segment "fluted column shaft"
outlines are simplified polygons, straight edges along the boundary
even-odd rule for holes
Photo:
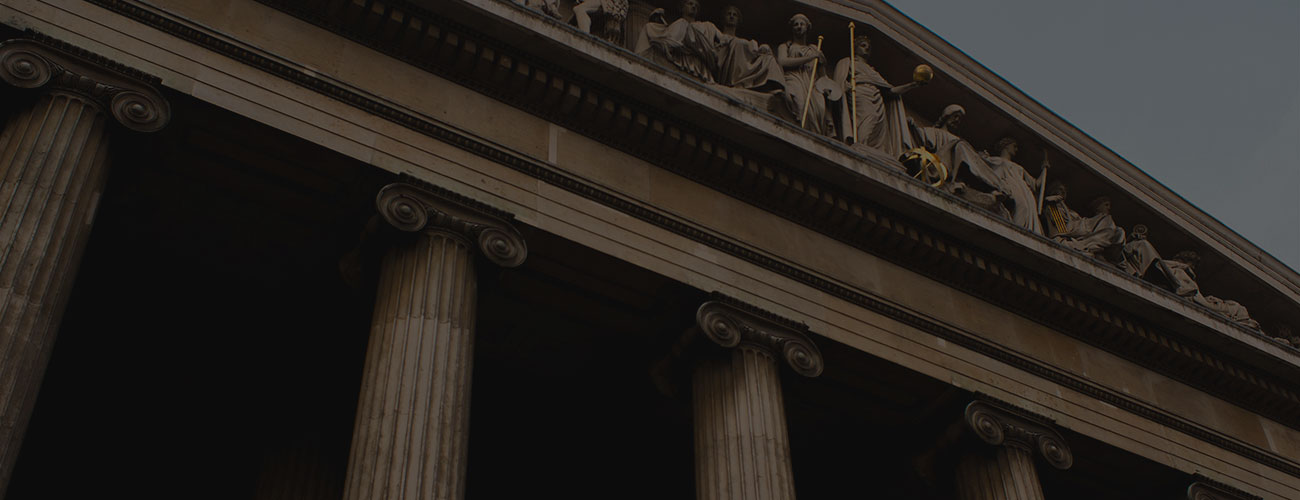
[[[692,383],[697,500],[794,500],[795,492],[778,361],[782,361],[802,376],[815,377],[822,372],[822,356],[808,336],[807,327],[723,295],[714,294],[713,299],[699,307],[690,339],[701,335],[727,350],[700,353],[692,371]]]
[[[1027,450],[1010,446],[1001,446],[986,453],[970,453],[964,456],[956,467],[958,500],[1040,500],[1044,498],[1036,473],[1032,454]]]
[[[702,361],[695,368],[692,384],[693,393],[697,500],[786,500],[795,498],[790,455],[778,367],[772,354],[763,348],[743,345],[721,358]]]
[[[86,241],[97,202],[105,182],[108,160],[108,126],[110,117],[135,131],[155,131],[166,125],[171,111],[155,87],[156,79],[55,40],[37,37],[0,42],[0,81],[14,87],[38,90],[28,95],[32,104],[19,107],[0,131],[0,494],[5,490],[17,456]]]
[[[476,278],[468,242],[454,235],[433,230],[389,251],[384,260],[373,321],[349,469],[348,499],[450,499],[463,497],[474,326]]]
[[[5,481],[17,455],[75,272],[87,238],[95,202],[103,186],[107,162],[106,118],[100,105],[70,92],[52,91],[39,96],[34,105],[15,113],[0,134],[0,331],[0,452]]]
[[[393,239],[383,258],[345,486],[345,500],[400,499],[460,499],[464,497],[477,289],[475,255],[504,267],[518,266],[526,256],[526,244],[511,224],[510,215],[464,197],[411,179],[384,187],[376,200],[382,217],[392,228],[409,233]]]

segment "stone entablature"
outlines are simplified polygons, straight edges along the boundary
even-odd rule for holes
[[[1179,228],[1166,226],[1154,231],[1147,226],[1158,222],[1149,215],[1123,209],[1112,215],[1114,189],[1091,189],[1086,212],[1079,212],[1080,202],[1067,200],[1067,189],[1085,168],[1036,136],[1034,154],[1041,154],[1041,164],[1022,168],[1029,146],[1020,146],[1027,134],[1011,120],[987,108],[974,118],[976,130],[958,129],[972,102],[982,100],[956,84],[938,92],[912,92],[934,80],[934,70],[926,64],[917,65],[902,85],[894,85],[875,68],[872,37],[881,40],[880,32],[868,36],[869,26],[855,32],[856,23],[847,21],[847,37],[840,32],[845,19],[793,2],[783,10],[734,0],[708,10],[701,0],[635,0],[574,2],[566,0],[514,0],[520,4],[630,50],[656,64],[817,135],[840,142],[862,155],[883,154],[896,162],[889,165],[1026,230],[1161,287],[1248,328],[1261,329],[1242,303],[1202,293],[1195,269],[1203,257],[1185,237],[1163,234]],[[751,7],[760,29],[744,36],[745,7]],[[1291,319],[1277,318],[1268,332],[1287,346],[1290,340],[1277,334]],[[1049,155],[1067,160],[1067,166],[1055,169],[1049,179]],[[890,66],[909,57],[894,46]],[[809,16],[834,24],[817,32]],[[787,14],[789,28],[780,32],[777,27]],[[1220,278],[1215,285],[1232,285],[1232,278]],[[592,15],[604,20],[593,30]],[[973,141],[972,137],[984,135],[985,141]],[[987,134],[999,134],[995,144]]]
[[[420,130],[431,136],[449,144],[454,144],[466,151],[474,151],[485,157],[489,157],[503,165],[512,164],[512,168],[516,168],[521,170],[525,169],[524,162],[530,161],[522,156],[513,157],[503,156],[501,151],[489,151],[489,149],[484,149],[484,144],[474,142],[474,138],[470,134],[464,135],[455,135],[445,131],[437,129],[437,125],[433,125],[434,121],[428,121],[424,122],[418,121],[398,121],[404,125],[411,127],[414,130]],[[205,48],[212,49],[212,51],[227,56],[231,57],[245,65],[249,68],[261,69],[270,71],[271,66],[262,64],[256,61],[256,52],[252,55],[240,56],[233,51],[229,51],[229,47],[223,47],[219,44],[201,42],[201,38],[187,38],[183,31],[175,29],[169,29],[165,26],[155,25],[145,17],[136,16],[130,18],[136,21],[150,23],[152,27],[158,27],[171,35],[197,43],[203,43]],[[910,222],[905,221],[897,224],[893,227],[900,227],[900,231],[889,232],[887,231],[880,233],[894,240],[890,244],[906,245],[912,248],[924,248],[929,247],[934,243],[931,237],[932,232],[923,232],[929,230],[924,227],[909,226]],[[408,113],[406,118],[400,117],[400,106],[394,106],[394,108],[386,108],[382,101],[374,99],[367,100],[365,97],[356,94],[348,95],[346,90],[337,93],[338,99],[345,103],[357,106],[360,109],[365,109],[379,116],[391,119],[397,118],[404,119],[411,117]],[[281,68],[273,73],[311,90],[321,92],[325,95],[325,87],[321,83],[310,78],[302,78],[304,74],[311,73],[311,70],[306,73],[292,73],[292,68]],[[537,173],[534,176],[540,181],[548,183],[552,186],[560,186],[567,188],[563,183],[555,182],[554,175],[547,177],[547,174]],[[620,206],[614,203],[607,203],[608,206],[634,217],[641,217],[635,210],[626,206]],[[1169,353],[1177,351],[1175,348],[1174,351],[1162,351],[1156,355],[1162,357],[1162,362],[1169,361]],[[883,305],[864,305],[873,310],[880,310],[886,307]],[[933,325],[922,325],[917,328],[931,332]],[[876,210],[876,214],[874,225],[878,225],[880,218],[880,210]],[[728,251],[735,255],[746,250],[742,248],[735,251]],[[701,236],[701,244],[713,244],[705,241],[706,236]],[[963,265],[954,262],[946,262],[944,263],[959,267]],[[942,332],[936,332],[936,336],[947,339]],[[1178,431],[1187,432],[1187,429],[1179,429],[1179,427],[1170,427],[1170,429],[1177,429]],[[844,296],[849,292],[837,292],[836,296]],[[667,227],[669,222],[662,223],[666,229],[673,230],[671,227]],[[1265,461],[1261,460],[1262,464],[1266,464],[1277,466]],[[591,197],[601,196],[601,194],[590,194]],[[465,43],[461,43],[455,47],[464,47]],[[914,234],[918,236],[919,240],[911,238]],[[774,269],[776,266],[766,266],[767,269]],[[914,261],[908,260],[913,264],[920,261],[919,259]],[[1068,390],[1074,390],[1074,387],[1066,386]],[[927,256],[934,257],[933,253],[928,253]],[[1020,369],[1022,365],[1012,365]],[[958,248],[958,253],[961,253],[962,248]],[[480,52],[484,45],[480,44]],[[390,68],[397,65],[391,63]],[[897,259],[901,261],[905,259],[901,257]],[[995,357],[999,362],[1002,358]],[[718,247],[723,247],[723,244],[718,244]],[[964,273],[970,273],[968,268]],[[1197,438],[1204,439],[1199,434]],[[471,69],[478,67],[471,65]],[[676,234],[683,234],[680,230]],[[998,264],[1005,264],[1005,262],[998,262]],[[1037,374],[1035,370],[1029,372]],[[338,86],[333,88],[338,91]],[[712,182],[710,186],[716,186]],[[622,108],[615,108],[616,111]],[[464,92],[464,94],[469,94],[469,92]],[[931,240],[926,240],[926,238],[931,238]],[[891,316],[896,318],[901,316]],[[648,218],[655,216],[646,216]],[[1285,452],[1282,456],[1286,456]]]
[[[1262,411],[1281,422],[1295,422],[1298,394],[1289,378],[1277,378],[1275,370],[1294,370],[1294,362],[1265,355],[1249,344],[1208,349],[1196,335],[1236,335],[1192,308],[1148,292],[1138,296],[1189,315],[1203,330],[1161,326],[1148,317],[1092,299],[1032,269],[1041,266],[1058,269],[1067,251],[1033,242],[1010,228],[980,221],[989,217],[890,170],[890,160],[879,155],[855,156],[808,136],[790,135],[788,141],[738,144],[708,132],[699,124],[646,105],[620,91],[645,92],[630,86],[616,91],[511,48],[510,40],[502,42],[406,3],[374,5],[389,17],[366,17],[345,9],[329,12],[301,10],[292,2],[262,0],[411,63],[519,107],[826,234],[1001,305],[1231,401],[1251,408],[1260,397],[1276,400]],[[271,62],[248,60],[254,65],[413,129],[476,151],[478,147],[415,117]],[[915,199],[954,211],[967,217],[935,212],[940,219],[957,224],[979,223],[957,240],[896,213],[899,201],[915,204]],[[1114,298],[1110,286],[1133,290],[1118,272],[1084,263],[1081,272],[1097,273],[1096,280],[1077,280],[1069,286],[1097,286],[1094,297]],[[708,106],[680,111],[700,120],[719,119],[717,94],[701,94],[689,87],[673,88],[675,98],[697,103],[700,95],[713,99]],[[533,26],[594,54],[618,58],[620,52],[562,29]],[[855,303],[871,306],[873,299],[797,272],[791,277]],[[1044,253],[1027,253],[1012,260],[972,246],[994,242],[996,248],[1007,248],[1003,238],[1027,242]],[[454,4],[448,8],[491,8],[522,24],[546,20],[505,2],[474,5]],[[214,50],[240,59],[242,50],[217,44]],[[785,126],[773,121],[757,124],[775,131]],[[838,176],[839,185],[826,183],[821,176]],[[789,274],[783,266],[772,262],[772,271]],[[521,36],[502,31],[493,36]],[[1253,356],[1246,364],[1234,359]]]

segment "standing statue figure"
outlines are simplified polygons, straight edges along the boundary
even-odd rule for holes
[[[811,26],[809,18],[802,14],[795,14],[789,21],[791,28],[791,39],[778,47],[776,59],[784,71],[786,103],[793,116],[796,123],[806,114],[803,127],[808,130],[831,138],[835,135],[833,122],[827,111],[827,104],[823,92],[830,92],[829,88],[818,86],[817,81],[826,77],[826,59],[824,53],[815,45],[808,43],[807,36]]]
[[[651,13],[651,22],[647,23],[635,46],[635,52],[659,63],[671,66],[705,83],[714,83],[714,74],[717,67],[718,47],[722,34],[712,22],[696,20],[701,8],[700,0],[681,0],[679,6],[681,17],[671,23],[666,23],[663,17],[663,9],[657,9]]]
[[[1044,160],[1039,178],[1031,177],[1023,167],[1012,160],[1018,150],[1018,143],[1009,136],[999,141],[994,149],[998,151],[998,156],[985,157],[984,161],[989,167],[988,177],[984,177],[980,172],[971,170],[980,180],[1007,195],[1006,204],[1013,223],[1023,228],[1038,234],[1043,233],[1038,214],[1038,192],[1048,168],[1048,163]]]
[[[914,147],[919,147],[934,154],[947,170],[948,174],[940,188],[1009,221],[1011,216],[1001,201],[1007,196],[993,187],[988,193],[975,188],[972,184],[989,184],[979,179],[990,179],[996,176],[969,142],[956,135],[953,131],[965,115],[966,111],[961,105],[951,104],[944,109],[933,127],[920,128],[909,118],[907,122]]]
[[[1227,317],[1235,322],[1256,330],[1260,328],[1259,323],[1251,318],[1246,308],[1236,301],[1220,299],[1216,297],[1203,295],[1200,290],[1195,280],[1195,267],[1200,261],[1199,255],[1195,251],[1185,250],[1177,253],[1172,259],[1165,259],[1166,266],[1171,273],[1171,278],[1175,285],[1175,293]]]
[[[1046,236],[1067,247],[1093,258],[1102,250],[1110,248],[1120,249],[1125,242],[1125,233],[1114,222],[1110,213],[1111,201],[1107,196],[1097,197],[1088,206],[1094,215],[1084,218],[1066,204],[1067,190],[1063,183],[1053,182],[1047,190],[1042,217]]]
[[[917,81],[894,87],[868,63],[870,52],[870,39],[865,36],[858,36],[853,40],[853,55],[842,59],[835,65],[833,81],[843,86],[845,98],[841,99],[839,127],[840,138],[856,148],[863,147],[881,150],[893,158],[897,158],[909,147],[904,109],[900,99],[903,94],[928,82]],[[856,144],[854,140],[854,127],[856,123]]]
[[[737,36],[736,30],[743,20],[741,10],[736,5],[727,5],[723,11],[721,33],[718,40],[716,60],[718,65],[715,76],[716,82],[721,85],[758,91],[768,91],[783,90],[785,85],[783,72],[776,60],[770,46]]]
[[[598,13],[602,14],[614,22],[621,24],[627,16],[629,5],[628,0],[585,0],[574,7],[573,11],[577,27],[581,32],[591,33],[592,16]]]

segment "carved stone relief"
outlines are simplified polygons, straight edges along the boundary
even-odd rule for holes
[[[1179,252],[1169,259],[1164,260],[1175,287],[1175,293],[1225,316],[1234,321],[1252,329],[1258,330],[1260,326],[1258,322],[1251,318],[1246,308],[1236,301],[1223,299],[1213,296],[1203,295],[1195,279],[1195,267],[1200,261],[1200,257],[1195,251],[1185,250]]]
[[[1020,144],[1008,136],[982,151],[955,131],[967,112],[962,105],[949,104],[931,126],[917,125],[903,98],[934,79],[934,71],[926,64],[915,67],[911,82],[895,86],[871,64],[872,41],[866,36],[856,36],[854,23],[847,23],[852,52],[823,47],[822,26],[815,30],[810,16],[790,10],[763,12],[768,37],[748,38],[739,35],[745,15],[735,4],[723,7],[717,20],[702,19],[703,0],[678,0],[673,7],[678,17],[670,22],[665,8],[668,0],[512,0],[573,24],[578,29],[620,44],[620,38],[607,36],[612,32],[635,34],[635,39],[623,42],[639,55],[779,117],[810,132],[844,144],[861,153],[874,151],[899,160],[899,167],[921,181],[1072,250],[1109,263],[1138,278],[1145,279],[1222,314],[1249,328],[1259,328],[1239,303],[1190,291],[1187,267],[1167,263],[1147,237],[1146,226],[1137,224],[1128,232],[1116,222],[1108,196],[1095,197],[1084,215],[1066,204],[1067,186],[1058,180],[1049,186],[1047,152],[1042,151],[1042,163],[1032,172],[1019,163]],[[775,16],[787,16],[788,33],[774,32]],[[605,31],[598,30],[597,15],[611,21]],[[831,65],[826,52],[845,54]],[[988,128],[986,116],[976,122]]]

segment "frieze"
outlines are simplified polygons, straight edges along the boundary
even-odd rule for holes
[[[339,86],[212,35],[204,30],[121,0],[87,0],[119,14],[343,102],[690,239],[898,321],[1146,419],[1300,478],[1300,465],[1059,370],[987,343],[974,335],[954,329],[806,271],[575,179],[542,163],[511,153]],[[843,207],[845,200],[832,200],[838,212],[829,217],[840,229],[830,230],[823,224],[815,228],[839,238],[857,228],[869,234],[875,248],[902,246],[908,250],[922,248],[913,259],[884,254],[896,262],[920,261],[944,270],[942,282],[953,283],[956,276],[980,286],[958,286],[976,293],[998,283],[1028,290],[1036,305],[1053,302],[1055,311],[1076,311],[1061,317],[1086,318],[1086,337],[1119,337],[1110,350],[1248,408],[1267,400],[1260,412],[1296,428],[1294,391],[1279,388],[1271,376],[1158,333],[1105,310],[1092,307],[1037,280],[1011,271],[968,249],[931,236],[862,204]],[[439,59],[430,61],[399,53],[401,46],[378,43],[323,18],[321,13],[276,0],[260,1],[355,39],[404,60],[499,97],[506,93],[462,74],[477,65],[470,63],[447,67],[446,63],[460,60],[476,61],[481,54],[479,42],[465,43],[461,34],[447,34],[419,43],[424,49],[434,51]],[[627,104],[579,93],[583,108],[607,119],[618,117],[616,132],[643,136],[653,129],[662,132],[672,127]],[[493,57],[484,57],[488,70],[480,71],[497,81],[505,75],[523,74],[521,87],[528,88],[527,81],[551,82],[546,74],[536,79],[528,58],[492,49]],[[733,161],[728,178],[752,184],[757,179],[769,179],[764,188],[772,188],[773,167]],[[758,205],[798,221],[805,218],[769,204]],[[782,172],[780,185],[788,187],[800,180]],[[438,18],[426,12],[414,11],[430,23]],[[1112,332],[1092,333],[1104,325],[1115,325]],[[1069,333],[1077,329],[1053,324]],[[806,184],[795,191],[808,193]],[[801,203],[806,209],[819,204]],[[826,216],[831,210],[814,210]],[[446,59],[463,52],[467,56]]]
[[[407,18],[421,16],[424,36],[397,37],[370,30],[366,37],[358,25],[345,25],[346,11],[326,20],[319,9],[306,10],[291,0],[260,0],[355,39],[386,49],[390,54],[562,124],[734,196],[1012,310],[1224,398],[1264,413],[1290,426],[1300,426],[1300,398],[1291,383],[1213,353],[1191,341],[1149,328],[1142,320],[1083,297],[1023,269],[915,224],[786,166],[769,162],[745,149],[665,116],[605,88],[492,43],[487,37],[404,2],[394,2],[391,7],[411,9]],[[1193,366],[1204,366],[1223,375],[1217,377],[1187,376],[1198,372]],[[1281,399],[1286,404],[1261,406],[1256,401],[1260,397]],[[407,48],[378,40],[410,40]],[[368,22],[362,16],[353,23]]]
[[[422,29],[427,36],[410,36],[412,51],[388,44],[391,54],[582,132],[647,160],[868,251],[1050,325],[1083,340],[1153,368],[1177,371],[1204,363],[1227,376],[1202,381],[1179,379],[1253,409],[1269,411],[1240,397],[1244,394],[1272,393],[1286,400],[1288,409],[1271,415],[1289,425],[1300,426],[1300,398],[1290,384],[1250,367],[1236,364],[1190,341],[1151,329],[1144,321],[1074,293],[1002,259],[984,253],[868,203],[787,166],[771,162],[739,146],[661,114],[598,85],[495,45],[487,37],[400,1],[393,8],[404,7],[425,18]],[[364,42],[360,29],[339,25],[349,16],[322,19],[319,11],[296,9],[292,0],[262,0]],[[1009,142],[1001,148],[1003,156],[1015,154]],[[398,38],[371,32],[371,37],[387,40]]]

